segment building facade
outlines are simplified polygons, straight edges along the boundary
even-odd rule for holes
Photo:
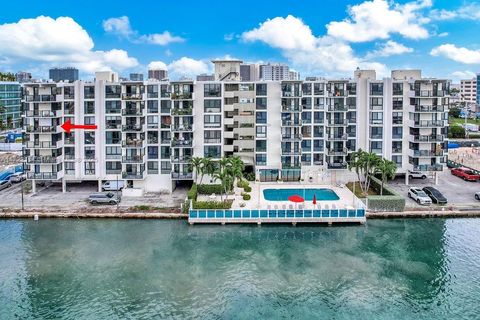
[[[67,68],[54,68],[49,70],[49,79],[55,82],[63,81],[72,82],[77,81],[79,78],[79,73],[78,69],[70,67],[65,67]]]
[[[285,64],[273,64],[267,63],[269,64],[260,65],[259,68],[259,76],[260,80],[267,81],[273,81],[290,80],[290,73],[289,66]]]
[[[475,78],[468,80],[461,80],[460,83],[460,88],[461,102],[464,102],[468,104],[473,104],[477,103],[477,80],[478,79]]]
[[[32,81],[32,77],[31,73],[27,72],[20,71],[20,72],[15,73],[16,81],[21,83],[26,82]]]
[[[21,86],[18,82],[0,82],[0,120],[3,128],[20,128],[22,119],[21,108],[22,91]]]
[[[148,79],[150,79],[163,80],[168,78],[168,71],[163,69],[149,69],[148,72]]]
[[[207,157],[217,160],[224,156],[238,155],[261,181],[295,181],[306,179],[325,184],[349,181],[353,175],[347,168],[352,152],[361,149],[370,151],[396,162],[399,174],[411,171],[429,172],[433,176],[444,168],[447,130],[449,81],[445,80],[422,79],[419,71],[393,71],[391,78],[376,80],[375,71],[357,70],[353,80],[328,80],[322,79],[243,82],[240,78],[240,61],[216,61],[216,81],[134,81],[112,82],[106,81],[63,83],[34,83],[25,85],[26,128],[26,163],[28,170],[28,179],[61,181],[65,185],[69,181],[95,180],[99,182],[118,179],[126,180],[129,192],[144,192],[172,191],[177,185],[192,181],[194,176],[189,163],[192,156]],[[68,135],[59,126],[67,120],[77,124],[97,124],[98,130],[75,130]]]
[[[143,74],[141,73],[130,73],[129,78],[130,81],[143,81],[144,79]]]

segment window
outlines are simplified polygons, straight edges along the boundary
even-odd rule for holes
[[[395,139],[402,139],[403,133],[403,129],[400,125],[400,127],[392,127],[392,138]]]
[[[171,170],[171,164],[170,162],[162,161],[161,162],[161,174],[170,174]]]
[[[158,116],[154,115],[156,116],[147,116],[147,127],[150,128],[158,128],[159,120]]]
[[[121,111],[121,101],[106,101],[105,106],[105,112],[108,113],[120,113]]]
[[[302,115],[302,123],[305,124],[311,124],[312,120],[312,113],[310,112],[303,112]]]
[[[148,161],[147,164],[147,172],[150,174],[158,174],[159,170],[159,168],[158,161]]]
[[[219,146],[204,146],[204,157],[216,158],[220,158],[221,156],[221,147]]]
[[[221,143],[221,131],[215,130],[205,130],[204,133],[204,143]]]
[[[324,112],[314,112],[314,122],[315,124],[319,124],[324,123]]]
[[[349,95],[356,95],[356,83],[347,83],[347,90]]]
[[[381,127],[371,127],[370,130],[370,138],[375,139],[382,139],[383,137],[383,128]]]
[[[95,117],[93,116],[85,116],[84,119],[84,124],[87,125],[94,125],[95,123]]]
[[[382,109],[383,107],[383,98],[370,98],[370,106],[375,108],[376,109]]]
[[[84,104],[84,113],[87,114],[95,114],[95,108],[94,101],[85,101]]]
[[[84,98],[87,99],[94,99],[95,97],[95,90],[94,86],[85,86],[84,89]]]
[[[158,89],[159,91],[158,85],[147,85],[147,98],[158,98]]]
[[[95,162],[85,162],[84,166],[85,174],[86,175],[95,175]]]
[[[312,98],[310,97],[303,97],[301,100],[301,104],[303,108],[303,109],[310,110],[312,107]]]
[[[90,160],[95,159],[95,147],[85,147],[84,150],[84,158]]]
[[[150,146],[147,148],[148,154],[148,159],[158,159],[158,147],[154,146]]]
[[[311,152],[311,140],[302,140],[301,146],[302,148],[302,152]]]
[[[324,83],[314,83],[314,95],[322,95],[324,94],[324,90],[325,86]]]
[[[204,102],[204,112],[207,113],[220,113],[221,111],[221,100],[219,99],[205,99]]]
[[[265,140],[257,140],[256,143],[256,152],[266,152],[267,150],[267,141]]]
[[[74,175],[75,173],[75,162],[65,162],[65,174]]]
[[[256,157],[256,165],[267,165],[267,155],[265,154],[257,154]]]
[[[267,134],[267,127],[265,126],[257,126],[256,129],[256,137],[259,138],[266,138]]]
[[[403,122],[403,113],[401,112],[393,112],[392,115],[392,123],[395,124],[402,124]]]
[[[107,161],[106,164],[106,173],[109,174],[120,174],[122,170],[122,164],[121,162],[117,162]]]
[[[392,153],[402,153],[402,141],[393,141],[392,144]]]
[[[311,165],[311,155],[309,154],[302,154],[301,159],[302,164],[307,165]]]
[[[119,85],[108,85],[106,86],[105,87],[105,98],[120,98],[121,96],[121,86]]]
[[[171,151],[170,147],[166,146],[162,146],[160,150],[161,150],[161,159],[166,159],[170,160],[171,155]]]
[[[95,144],[95,132],[91,132],[87,131],[88,132],[84,132],[84,144],[88,145],[91,144]]]
[[[204,123],[205,127],[220,127],[221,125],[221,116],[219,115],[204,115]]]
[[[107,146],[105,150],[106,152],[106,159],[120,159],[122,155],[122,151],[121,147],[109,146]]]
[[[393,95],[403,95],[403,83],[393,83]]]
[[[325,100],[324,98],[314,98],[314,108],[317,109],[322,109],[324,108]]]
[[[160,104],[161,106],[161,113],[170,113],[171,105],[171,101],[169,100],[161,100]]]
[[[64,98],[67,99],[74,99],[75,96],[74,91],[74,87],[72,86],[67,86],[65,87],[64,88]]]
[[[121,117],[119,116],[106,116],[105,119],[105,125],[106,129],[116,129],[120,128],[121,124]]]
[[[403,108],[403,98],[393,98],[393,101],[392,106],[393,110],[402,110]]]
[[[106,140],[106,144],[120,144],[121,140],[121,132],[119,131],[107,131],[105,132]]]
[[[324,141],[322,140],[314,140],[313,143],[313,151],[316,152],[323,152],[324,150]]]
[[[158,113],[158,101],[156,100],[148,100],[147,103],[147,113]]]
[[[303,95],[311,95],[312,93],[312,84],[310,83],[302,83],[302,91]]]
[[[259,96],[266,96],[267,94],[267,84],[263,83],[259,83],[261,84],[256,84],[256,95]]]
[[[398,166],[396,167],[401,167],[402,165],[402,156],[397,155],[393,155],[392,157],[392,161]]]
[[[382,153],[382,141],[371,141],[370,144],[370,152],[377,153],[377,154]]]
[[[383,95],[383,83],[370,83],[370,95]]]
[[[381,112],[371,112],[370,119],[370,123],[373,124],[383,124],[383,113]]]
[[[261,97],[256,99],[256,109],[259,110],[266,110],[267,108],[267,98],[263,97]]]
[[[267,113],[265,112],[256,112],[256,123],[259,124],[266,124],[267,122]]]
[[[169,98],[170,96],[169,86],[167,85],[161,85],[160,87],[161,97],[164,98]]]
[[[204,96],[207,97],[221,97],[221,84],[204,84]]]

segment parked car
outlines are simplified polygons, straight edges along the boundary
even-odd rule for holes
[[[409,178],[412,179],[425,179],[427,178],[426,174],[421,172],[416,171],[412,171],[410,172],[409,173]]]
[[[476,192],[475,195],[475,199],[480,201],[480,192]]]
[[[480,175],[471,170],[471,169],[459,167],[460,168],[455,168],[451,170],[451,174],[459,177],[466,181],[476,181],[480,180]]]
[[[408,197],[412,199],[418,203],[419,204],[423,205],[427,205],[432,204],[432,201],[428,195],[420,188],[416,187],[413,187],[409,189],[408,193]]]
[[[12,183],[17,183],[21,182],[26,179],[25,174],[22,172],[17,172],[13,174],[12,174],[9,179]]]
[[[2,190],[8,188],[12,186],[12,184],[10,180],[4,180],[0,181],[0,190]]]
[[[116,195],[116,193],[110,192],[99,192],[97,193],[93,193],[89,195],[88,201],[92,204],[109,204],[114,205],[120,202],[121,198],[120,194]]]
[[[118,180],[120,181],[106,181],[106,182],[102,184],[102,191],[113,191],[122,190],[124,187],[124,181]]]
[[[442,205],[446,205],[448,201],[447,200],[440,191],[435,188],[431,187],[424,187],[422,190],[430,197],[433,202],[434,203]]]

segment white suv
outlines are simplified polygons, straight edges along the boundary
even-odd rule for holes
[[[412,171],[408,173],[410,179],[425,179],[427,178],[426,174],[422,173],[423,172]]]
[[[408,193],[408,197],[412,199],[421,205],[428,205],[432,204],[432,201],[430,197],[420,188],[416,187],[413,187],[409,189]]]

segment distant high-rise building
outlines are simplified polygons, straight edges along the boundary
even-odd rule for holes
[[[130,73],[130,80],[133,81],[143,81],[143,77],[144,78],[142,73]]]
[[[461,102],[465,102],[469,104],[472,104],[477,103],[477,82],[478,84],[477,78],[472,78],[474,79],[466,80],[461,80],[460,82],[460,86]]]
[[[32,77],[31,73],[27,72],[20,71],[16,73],[15,78],[16,76],[16,81],[21,83],[31,81]]]
[[[241,64],[240,67],[240,73],[241,81],[258,81],[259,79],[258,65],[256,64]]]
[[[64,81],[73,82],[79,79],[79,73],[78,69],[71,67],[68,67],[64,68],[54,68],[49,70],[49,79],[53,80],[55,82]]]
[[[289,66],[285,64],[271,64],[269,63],[264,65],[260,65],[260,79],[266,81],[273,81],[290,80]]]
[[[148,78],[151,79],[163,80],[168,78],[168,71],[164,69],[149,69],[148,72]]]
[[[297,71],[293,70],[289,70],[289,80],[300,80],[300,75]]]
[[[476,103],[478,107],[480,104],[480,86],[478,86],[478,84],[480,81],[480,73],[478,73],[476,79],[477,86],[476,89]]]
[[[2,111],[0,114],[0,123],[4,126],[10,128],[16,128],[20,127],[21,123],[21,85],[17,82],[8,82],[0,81],[0,106],[2,107]]]
[[[201,75],[197,75],[196,78],[197,81],[214,81],[215,79],[213,74],[199,74]]]

